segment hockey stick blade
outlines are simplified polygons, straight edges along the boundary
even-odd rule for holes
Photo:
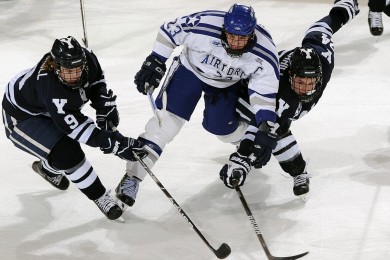
[[[161,190],[171,202],[178,211],[191,227],[198,235],[207,246],[217,257],[217,258],[222,259],[226,258],[231,252],[230,248],[227,244],[223,243],[217,250],[212,247],[208,241],[189,217],[170,194],[149,168],[137,154],[137,153],[133,152],[134,157],[141,165]]]
[[[214,252],[218,259],[223,259],[230,255],[231,251],[231,248],[225,243],[224,243],[216,250],[214,250]]]
[[[298,259],[308,254],[310,252],[306,252],[298,255],[285,257],[281,257],[269,256],[268,259],[271,260],[291,260]]]

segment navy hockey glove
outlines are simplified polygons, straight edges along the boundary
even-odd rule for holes
[[[165,74],[166,70],[166,66],[164,62],[160,61],[157,57],[153,55],[149,55],[144,62],[140,70],[135,76],[134,82],[136,85],[139,92],[146,95],[149,89],[154,89],[158,87],[162,78]]]
[[[235,185],[241,186],[244,184],[246,177],[249,172],[251,168],[250,163],[248,157],[242,155],[237,152],[234,152],[236,153],[231,154],[229,160],[229,162],[223,166],[220,172],[220,178],[228,188],[235,188]],[[234,184],[233,186],[233,182],[237,182]]]
[[[277,140],[276,135],[272,134],[268,132],[258,131],[255,138],[253,145],[251,148],[251,154],[249,158],[251,159],[251,164],[256,168],[261,168],[261,167],[266,165],[270,159],[272,151],[276,146],[277,144]]]
[[[96,123],[99,128],[107,130],[114,131],[113,126],[116,128],[119,124],[120,118],[119,119],[119,114],[116,105],[116,100],[117,96],[113,94],[112,90],[109,90],[107,94],[101,94],[98,101],[94,101],[91,105],[96,111]]]
[[[139,140],[122,136],[117,130],[109,137],[105,147],[99,148],[106,154],[113,154],[117,156],[122,159],[132,161],[136,161],[136,159],[132,153],[136,153],[141,159],[147,156],[148,153],[142,148],[144,143]]]

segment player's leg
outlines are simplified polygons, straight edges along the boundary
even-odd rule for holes
[[[241,98],[241,83],[236,83],[228,88],[222,89],[214,88],[210,86],[206,86],[204,90],[205,94],[204,95],[205,106],[203,122],[203,127],[209,132],[217,136],[220,141],[227,143],[231,143],[237,146],[247,130],[248,124],[253,117],[253,113],[248,102]]]
[[[368,3],[369,10],[368,17],[368,22],[370,31],[373,36],[378,36],[382,35],[384,29],[382,19],[382,12],[385,10],[386,6],[386,0],[369,0]]]
[[[49,117],[39,116],[33,117],[22,121],[18,121],[3,112],[3,119],[6,130],[6,134],[16,147],[41,159],[33,163],[33,170],[55,187],[62,190],[66,190],[69,185],[69,179],[90,199],[94,201],[102,197],[106,192],[96,173],[86,159],[84,154],[78,142],[66,136],[58,130],[54,123]],[[108,218],[113,218],[120,213],[114,209],[110,212],[111,206],[105,214]]]
[[[85,194],[88,198],[94,202],[106,217],[112,220],[119,218],[122,214],[122,210],[116,203],[114,199],[110,194],[110,191],[105,188],[93,167],[86,158],[84,153],[81,148],[80,143],[72,139],[67,136],[63,136],[56,144],[51,151],[48,157],[49,164],[53,166],[53,168],[58,169],[64,172],[69,180],[71,180],[81,192]]]
[[[282,169],[287,173],[294,178],[294,184],[293,191],[296,196],[306,195],[309,191],[309,186],[310,182],[309,177],[306,170],[306,163],[301,154],[299,147],[295,138],[289,130],[287,133],[282,136],[278,141],[276,148],[273,150],[273,154],[278,161]]]
[[[166,144],[173,140],[183,126],[185,122],[189,120],[201,96],[203,83],[190,71],[188,70],[176,59],[172,64],[165,81],[156,100],[157,107],[162,110],[159,111],[161,119],[161,125],[155,115],[148,121],[145,127],[145,132],[138,137],[145,142],[144,148],[149,152],[148,156],[142,160],[151,169],[159,158]],[[127,205],[132,206],[135,201],[139,186],[139,182],[144,179],[147,173],[140,163],[128,161],[126,165],[126,173],[115,190],[117,198]],[[163,94],[167,96],[163,99]],[[166,110],[161,108],[166,107]]]
[[[33,170],[39,174],[53,186],[61,190],[65,190],[69,187],[69,182],[62,171],[55,169],[48,163],[47,159],[52,149],[58,141],[62,138],[63,134],[59,131],[57,129],[52,121],[49,117],[39,116],[33,117],[22,121],[18,121],[3,111],[3,120],[7,138],[11,140],[16,147],[40,159],[41,160],[33,164]]]

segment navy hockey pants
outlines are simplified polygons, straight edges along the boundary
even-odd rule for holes
[[[9,115],[3,110],[3,121],[7,138],[11,140],[16,147],[41,159],[48,159],[48,156],[51,150],[64,135],[63,133],[58,130],[51,118],[43,116],[36,116],[22,121],[18,121]]]
[[[238,128],[240,117],[236,111],[236,107],[240,94],[240,83],[237,83],[227,88],[222,89],[213,87],[203,82],[192,72],[187,69],[176,60],[175,60],[172,65],[162,88],[156,100],[156,105],[160,110],[162,107],[162,93],[166,90],[167,98],[167,104],[166,109],[170,112],[188,121],[194,111],[196,106],[202,95],[204,93],[205,108],[203,114],[203,119],[202,126],[209,132],[216,135],[227,135],[232,133]]]

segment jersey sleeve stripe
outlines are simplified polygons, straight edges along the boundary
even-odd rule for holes
[[[6,87],[6,91],[5,95],[8,102],[12,104],[15,107],[28,114],[36,116],[37,115],[42,114],[40,113],[33,113],[17,104],[17,102],[15,98],[15,87],[19,87],[20,90],[23,86],[22,83],[24,84],[25,81],[30,77],[34,70],[35,69],[31,69],[31,71],[27,70],[25,70],[16,75],[7,85]]]
[[[81,124],[77,127],[69,134],[68,135],[69,137],[82,143],[86,143],[91,135],[93,131],[96,127],[92,119],[88,118],[85,122]]]
[[[91,86],[98,85],[96,84],[102,83],[106,83],[106,81],[103,77],[101,80],[96,81],[89,85]]]
[[[204,29],[187,29],[184,31],[193,33],[198,34],[200,34],[216,38],[216,39],[220,39],[220,33],[217,32],[212,30],[208,30],[207,27],[204,31]]]
[[[191,32],[192,33],[205,35],[210,36],[215,38],[220,39],[221,35],[221,31],[222,31],[221,27],[210,25],[212,24],[206,24],[202,23],[195,27],[187,26],[186,24],[182,24],[182,26],[183,30],[187,33]]]
[[[270,43],[276,47],[276,46],[273,41],[272,37],[265,29],[258,25],[257,24],[256,28],[260,33],[261,34],[267,38]]]
[[[187,24],[183,23],[181,25],[183,29],[190,28],[198,29],[201,28],[205,28],[205,30],[211,29],[208,31],[214,31],[218,33],[221,33],[222,29],[221,27],[209,24],[203,23],[199,23],[196,27],[188,26]]]
[[[316,22],[305,32],[305,36],[306,35],[312,32],[321,32],[326,34],[330,36],[334,35],[332,30],[329,26],[329,25],[323,22]]]

